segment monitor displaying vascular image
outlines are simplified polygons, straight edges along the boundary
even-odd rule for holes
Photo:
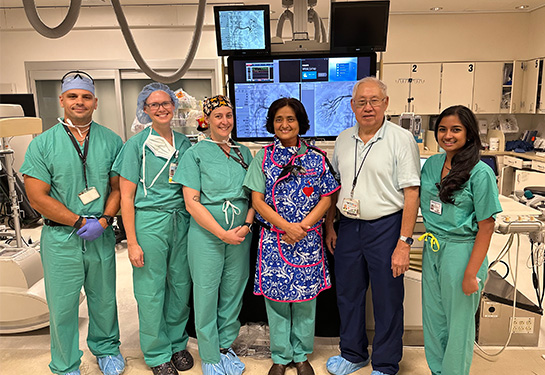
[[[350,104],[353,86],[359,79],[376,74],[376,54],[372,52],[363,54],[326,54],[273,56],[265,58],[230,57],[228,61],[229,79],[229,96],[234,106],[235,126],[232,135],[234,139],[245,141],[271,140],[272,136],[265,128],[267,111],[271,103],[282,97],[291,97],[300,100],[305,107],[310,121],[310,128],[304,136],[326,140],[334,140],[341,131],[354,125],[354,117]]]
[[[269,5],[257,5],[253,6],[215,6],[214,11],[216,35],[217,48],[219,56],[265,54],[270,54],[270,14]]]

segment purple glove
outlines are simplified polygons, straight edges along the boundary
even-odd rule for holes
[[[88,241],[92,241],[96,239],[101,236],[105,229],[103,228],[98,219],[92,218],[86,218],[86,224],[77,231],[77,235],[84,239]]]

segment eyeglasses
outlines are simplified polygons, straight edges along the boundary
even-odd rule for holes
[[[151,103],[146,103],[145,106],[154,111],[158,111],[161,106],[165,109],[170,109],[175,104],[171,101],[164,101],[166,102],[159,103],[155,102]]]
[[[377,107],[381,105],[381,104],[386,98],[379,99],[377,98],[373,98],[369,100],[363,99],[362,99],[356,102],[356,107],[358,108],[362,108],[366,106],[369,104],[373,107]]]
[[[90,81],[94,86],[94,81],[92,77],[88,74],[82,71],[76,70],[67,73],[63,76],[61,80],[61,84],[63,84],[71,81],[75,79],[80,79],[84,81]]]

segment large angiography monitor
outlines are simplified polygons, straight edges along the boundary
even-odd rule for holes
[[[231,56],[228,60],[229,84],[229,96],[235,108],[235,127],[232,134],[234,139],[245,141],[271,140],[272,136],[265,128],[267,110],[272,102],[282,97],[291,97],[299,99],[304,105],[310,119],[310,130],[303,136],[326,140],[332,140],[345,129],[354,125],[354,116],[350,106],[353,86],[359,79],[376,74],[376,53],[371,53],[292,55],[257,57]]]

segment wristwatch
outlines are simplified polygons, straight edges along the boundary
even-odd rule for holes
[[[401,235],[401,236],[398,238],[402,241],[406,243],[410,246],[414,243],[414,239],[411,237],[406,237]]]
[[[244,226],[248,227],[250,233],[251,231],[252,233],[252,226],[253,224],[249,222],[245,222],[245,223],[241,225]]]
[[[73,225],[74,228],[79,229],[83,226],[82,225],[84,218],[81,216],[79,216],[77,220]]]
[[[107,215],[103,215],[98,219],[102,218],[106,219],[106,221],[109,227],[110,226],[113,224],[114,218],[111,216]]]

